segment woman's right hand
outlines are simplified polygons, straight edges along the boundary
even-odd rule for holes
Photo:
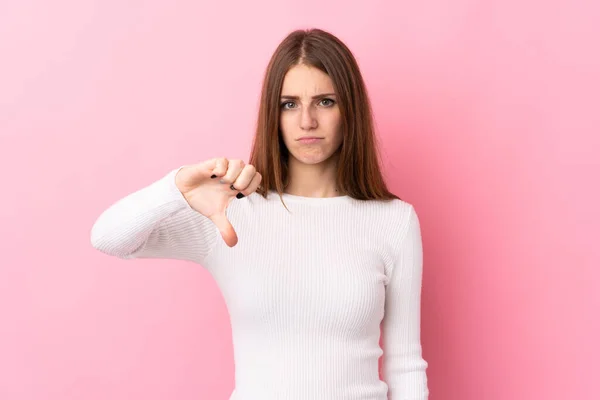
[[[190,206],[195,210],[210,219],[218,228],[226,244],[231,247],[236,246],[238,239],[236,233],[226,216],[226,209],[230,202],[240,193],[247,196],[256,191],[262,179],[254,166],[245,164],[242,160],[229,160],[225,158],[214,158],[195,165],[185,166],[179,170],[175,177],[176,185]]]

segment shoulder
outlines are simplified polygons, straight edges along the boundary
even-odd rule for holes
[[[414,205],[408,202],[397,199],[385,202],[381,208],[385,218],[381,219],[382,223],[380,229],[380,242],[384,257],[384,268],[386,276],[390,279],[397,266],[403,263],[398,260],[402,260],[405,255],[409,255],[417,260],[422,252],[422,246],[420,226],[418,216]]]
[[[398,199],[382,202],[375,207],[381,236],[382,243],[392,254],[396,254],[401,251],[406,244],[415,240],[420,241],[421,237],[420,226],[419,220],[415,206],[411,203]]]
[[[365,202],[370,206],[368,211],[385,221],[384,225],[392,229],[408,225],[412,219],[417,217],[415,208],[413,204],[403,200],[397,199],[382,201],[376,200],[372,200]]]

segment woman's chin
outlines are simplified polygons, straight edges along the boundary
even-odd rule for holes
[[[309,165],[316,165],[321,164],[328,160],[330,158],[324,155],[297,155],[299,156],[294,156],[294,157],[299,163]]]

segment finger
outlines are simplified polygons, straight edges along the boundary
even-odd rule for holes
[[[225,175],[228,169],[228,165],[229,161],[227,158],[222,157],[220,158],[215,159],[215,164],[216,164],[212,172],[211,178],[222,177]]]
[[[241,197],[238,193],[238,198],[242,198],[243,196],[247,196],[256,191],[258,188],[262,180],[262,176],[260,173],[256,172],[253,176],[253,177],[250,183],[245,189],[241,191],[242,195]]]
[[[220,232],[222,237],[227,245],[230,247],[236,246],[238,239],[236,232],[224,213],[220,213],[218,214],[213,214],[210,218],[217,227]]]
[[[233,182],[233,186],[239,191],[243,191],[248,187],[256,173],[256,169],[253,165],[249,164],[245,165],[235,181]]]
[[[212,173],[212,171],[216,165],[216,159],[210,159],[197,164],[189,165],[185,167],[190,171],[193,172],[193,175],[202,178],[209,177]]]
[[[227,173],[222,177],[221,182],[224,183],[233,184],[243,169],[246,164],[241,160],[229,160],[227,171]]]

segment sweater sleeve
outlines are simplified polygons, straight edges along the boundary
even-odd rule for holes
[[[149,185],[120,199],[102,212],[95,222],[91,230],[91,243],[94,248],[106,254],[124,259],[143,258],[161,258],[187,260],[201,264],[215,244],[218,232],[215,225],[207,218],[191,208],[175,183],[175,176],[181,167],[170,172],[165,176]]]
[[[429,394],[426,371],[428,364],[423,358],[420,337],[420,310],[423,261],[423,256],[420,225],[416,212],[411,204],[409,214],[404,220],[403,234],[395,262],[391,271],[391,276],[386,287],[386,297],[383,324],[383,341],[384,351],[383,368],[384,378],[388,386],[388,399],[393,400],[427,400]]]

